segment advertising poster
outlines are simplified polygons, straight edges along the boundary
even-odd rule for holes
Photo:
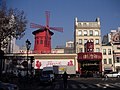
[[[67,59],[56,60],[58,59],[52,60],[44,60],[36,59],[35,61],[35,65],[34,69],[43,69],[43,67],[51,67],[55,65],[58,66],[64,65],[69,66],[73,66],[74,64],[74,60],[70,59],[65,60]]]

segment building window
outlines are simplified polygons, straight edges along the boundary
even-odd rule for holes
[[[79,51],[82,52],[83,52],[83,48],[80,48]]]
[[[100,48],[96,48],[96,52],[100,52]]]
[[[84,36],[87,36],[88,32],[87,34],[87,30],[84,31]]]
[[[109,58],[109,64],[112,64],[112,60],[113,59]]]
[[[116,63],[120,63],[120,57],[116,57]]]
[[[84,28],[86,25],[87,27],[87,23],[83,23]]]
[[[104,59],[104,64],[107,64],[107,59]]]
[[[79,44],[82,44],[82,39],[79,39]]]
[[[93,37],[93,31],[91,29],[89,33],[91,37],[92,35]]]
[[[80,30],[78,30],[78,36],[82,36],[82,31]]]
[[[106,49],[103,49],[103,55],[106,55]]]
[[[84,24],[82,23],[78,23],[78,26],[82,26]]]
[[[66,47],[74,47],[73,43],[66,43]]]
[[[111,55],[111,49],[108,49],[108,55]]]
[[[40,44],[43,44],[43,40],[40,40]]]
[[[95,42],[95,44],[99,44],[99,39],[96,39]]]
[[[75,43],[78,45],[78,42]]]
[[[99,36],[99,31],[95,30],[95,36]]]
[[[87,39],[84,39],[84,44],[87,43]]]

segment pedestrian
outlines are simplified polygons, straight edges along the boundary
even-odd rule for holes
[[[67,84],[68,74],[67,75],[66,70],[63,75],[63,76],[64,88],[67,88]]]

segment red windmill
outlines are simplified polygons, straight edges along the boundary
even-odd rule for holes
[[[35,39],[34,50],[35,53],[50,53],[51,51],[51,37],[54,33],[51,31],[49,30],[55,30],[56,31],[63,32],[63,28],[61,27],[50,27],[49,24],[50,16],[50,12],[48,11],[45,12],[46,16],[46,26],[36,24],[32,23],[30,25],[31,28],[40,28],[32,33],[34,34],[32,35],[35,35]]]

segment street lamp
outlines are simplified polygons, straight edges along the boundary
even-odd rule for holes
[[[27,38],[26,42],[27,54],[27,79],[28,77],[28,51],[30,50],[31,44],[29,40]]]

